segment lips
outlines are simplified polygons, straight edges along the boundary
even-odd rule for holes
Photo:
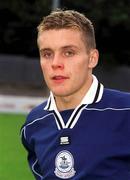
[[[70,79],[68,77],[60,75],[55,75],[57,76],[53,76],[52,79],[53,80],[57,82],[62,82],[67,79]]]
[[[58,75],[59,76],[54,76],[52,79],[56,80],[67,79],[67,77]]]

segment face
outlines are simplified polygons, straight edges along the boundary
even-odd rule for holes
[[[92,68],[96,66],[98,59],[98,51],[95,49],[88,52],[82,37],[81,32],[77,30],[67,29],[61,29],[59,30],[47,30],[41,33],[38,37],[38,45],[40,53],[40,62],[45,81],[50,90],[52,91],[55,96],[60,97],[65,97],[73,95],[79,95],[80,97],[80,94],[86,92],[86,91],[89,87],[92,79]]]

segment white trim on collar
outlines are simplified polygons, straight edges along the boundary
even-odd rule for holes
[[[104,88],[102,84],[98,82],[97,78],[95,78],[97,77],[93,75],[93,81],[91,86],[84,97],[80,104],[77,106],[80,106],[84,104],[91,104],[95,102],[96,103],[100,101],[102,97],[103,93],[103,90]],[[57,109],[54,97],[52,92],[50,92],[50,95],[48,99],[47,104],[44,109],[45,110],[50,110],[48,111],[56,110],[57,112]],[[96,101],[95,99],[96,97]]]
[[[93,76],[93,80],[92,84],[89,89],[85,96],[84,97],[80,104],[92,104],[95,98],[97,92],[98,84],[99,83],[96,77],[97,76],[91,75]],[[100,84],[100,88],[96,102],[99,102],[101,100],[103,92],[103,86],[104,85]]]

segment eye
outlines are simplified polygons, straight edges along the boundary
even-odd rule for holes
[[[66,50],[64,53],[65,56],[67,57],[71,57],[75,55],[75,52],[72,50]]]
[[[44,51],[40,51],[40,54],[42,58],[47,59],[51,59],[53,56],[53,52],[48,50],[42,50]]]

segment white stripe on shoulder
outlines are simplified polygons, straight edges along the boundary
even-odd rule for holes
[[[123,110],[127,111],[125,110],[130,110],[130,108],[116,108],[108,107],[106,108],[101,108],[103,109],[99,108],[85,108],[85,110],[94,111],[104,111],[108,110],[119,111],[125,111]]]
[[[36,172],[35,168],[34,170],[36,163],[37,165],[38,160],[36,158],[36,160],[32,166],[32,170],[34,173],[35,174],[41,178],[41,180],[42,180],[43,176],[37,172]]]
[[[53,115],[53,113],[50,113],[40,118],[35,119],[31,122],[25,125],[25,127],[29,126],[38,121],[42,120],[47,117],[51,115]]]
[[[24,126],[21,130],[20,136],[22,137],[22,134],[26,140],[26,135],[25,131],[26,127]]]
[[[25,125],[21,130],[21,138],[23,133],[23,135],[26,140],[26,132],[25,134],[26,127],[27,127],[38,121],[42,120],[47,117],[51,115],[53,115],[53,113],[50,113],[40,118],[35,119],[31,122]]]

